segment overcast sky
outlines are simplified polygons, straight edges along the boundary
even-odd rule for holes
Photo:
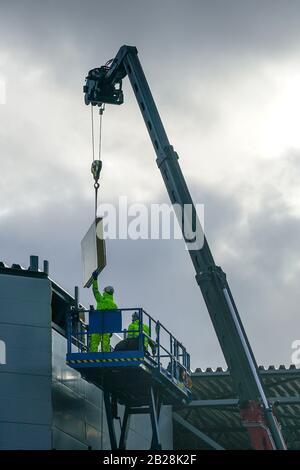
[[[83,104],[82,84],[89,69],[102,65],[116,54],[120,46],[127,43],[136,47],[171,142],[180,156],[180,162],[195,201],[205,204],[205,229],[216,263],[224,268],[258,362],[265,365],[291,363],[291,341],[300,339],[299,290],[300,266],[300,118],[300,2],[268,0],[111,0],[63,1],[0,0],[0,80],[6,84],[6,104],[0,104],[1,179],[0,234],[1,258],[9,264],[16,262],[28,267],[29,254],[36,254],[49,261],[52,278],[71,292],[75,284],[81,285],[80,242],[93,219],[93,191],[91,174],[90,110]],[[193,268],[182,241],[116,241],[107,243],[108,265],[99,281],[115,285],[118,306],[143,306],[153,317],[158,318],[182,340],[191,353],[193,367],[219,366],[225,364],[195,279]],[[116,202],[119,195],[127,195],[130,202],[167,202],[166,192],[156,166],[154,153],[128,82],[124,84],[125,104],[120,107],[106,107],[103,126],[103,177],[100,196],[102,202]],[[87,305],[92,302],[91,292],[81,289],[81,298]]]

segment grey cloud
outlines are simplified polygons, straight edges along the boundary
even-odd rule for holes
[[[227,275],[230,284],[243,321],[259,362],[263,363],[288,364],[291,359],[291,342],[298,338],[299,320],[299,295],[298,282],[300,271],[299,241],[300,237],[300,218],[293,213],[277,189],[275,180],[261,194],[259,206],[255,209],[238,208],[234,194],[227,194],[224,199],[218,191],[216,200],[210,193],[208,199],[211,203],[215,199],[216,205],[206,207],[208,216],[206,231],[214,251],[218,252],[217,264],[221,264]],[[291,172],[293,172],[295,160],[286,155],[282,158]],[[283,161],[278,161],[277,166],[281,167]],[[218,242],[224,245],[219,251]],[[299,164],[296,159],[295,170]],[[236,188],[236,196],[240,190]]]
[[[98,62],[114,55],[122,44],[131,43],[140,47],[151,66],[159,60],[161,70],[171,66],[182,68],[188,73],[193,73],[195,65],[201,61],[204,70],[218,59],[227,62],[238,54],[240,60],[253,54],[256,58],[262,55],[289,52],[298,47],[299,37],[299,26],[298,22],[300,6],[298,1],[282,2],[278,0],[251,1],[201,1],[189,0],[184,2],[177,0],[154,1],[150,2],[143,0],[108,1],[90,0],[85,2],[77,0],[53,1],[40,2],[36,0],[16,1],[2,1],[1,24],[3,43],[6,47],[22,48],[24,53],[37,54],[39,62],[48,64],[54,70],[59,65],[62,83],[70,80],[70,65],[77,68],[82,65],[84,70]]]

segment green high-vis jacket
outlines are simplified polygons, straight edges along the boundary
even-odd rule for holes
[[[134,338],[139,336],[139,320],[134,320],[128,327],[127,339],[128,338]],[[143,324],[142,327],[143,332],[149,336],[150,336],[150,330],[148,326],[149,325]],[[147,349],[148,347],[149,339],[145,335],[144,340],[144,348]]]
[[[110,294],[106,292],[100,293],[98,288],[98,284],[97,280],[93,280],[93,282],[92,287],[94,296],[97,303],[97,310],[111,310],[118,309],[118,307],[114,301],[113,294]]]

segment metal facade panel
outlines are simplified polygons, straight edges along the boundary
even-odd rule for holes
[[[59,382],[53,382],[52,387],[53,424],[54,426],[80,441],[84,443],[85,441],[85,418],[84,399]]]
[[[96,270],[100,273],[106,265],[105,241],[98,236],[103,236],[103,234],[101,218],[97,218],[92,224],[84,237],[81,242],[81,255],[82,259],[83,279],[83,287],[89,287],[92,283],[92,272]]]
[[[11,345],[15,348],[20,349],[27,350],[48,352],[51,351],[51,337],[47,328],[38,328],[35,326],[26,326],[23,324],[1,324],[1,339],[4,339],[8,347]]]
[[[101,444],[103,444],[101,436],[101,432],[99,432],[99,430],[88,424],[86,426],[86,435],[87,443],[89,447],[94,450],[101,450]]]
[[[51,449],[52,447],[51,428],[47,425],[42,425],[18,423],[4,423],[0,422],[0,450],[38,450]]]
[[[48,374],[50,380],[50,375],[45,366],[51,356],[51,350],[47,351],[38,351],[38,349],[27,349],[15,348],[11,347],[12,342],[11,341],[7,343],[6,354],[6,364],[1,365],[1,371],[4,372],[23,374],[38,375],[40,376]]]
[[[98,430],[101,429],[102,415],[103,417],[105,413],[105,409],[104,405],[99,407],[93,405],[86,400],[85,400],[84,404],[85,410],[85,422],[94,428]]]
[[[42,301],[43,303],[50,302],[49,294],[50,292],[50,282],[48,278],[29,277],[16,275],[6,274],[0,273],[0,299],[4,299],[11,300],[15,298],[22,300],[25,302],[33,302]]]
[[[135,430],[130,429],[129,433],[128,431],[127,445],[126,449],[129,450],[148,449],[150,448],[151,440],[148,439],[138,432],[133,431]]]
[[[102,405],[102,392],[99,393],[99,389],[96,386],[85,381],[83,381],[85,390],[85,399],[90,403],[96,406],[97,407],[101,407]]]
[[[140,414],[142,415],[134,415],[130,416],[130,421],[129,426],[130,430],[131,430],[143,437],[143,438],[149,442],[151,442],[152,435],[152,431],[150,419],[150,415],[146,415]]]
[[[152,430],[149,415],[145,415],[132,415],[129,422],[128,443],[128,449],[145,449],[150,448],[150,445],[152,437]],[[159,421],[159,430],[162,447],[165,450],[173,450],[173,439],[172,406],[162,406]]]
[[[88,383],[82,379],[79,373],[66,365],[67,342],[65,337],[53,329],[52,333],[53,353],[53,380],[52,384],[53,422],[53,439],[55,443],[55,448],[60,449],[80,449],[89,447],[100,448],[101,443],[108,441],[108,433],[105,416],[101,420],[102,406],[102,392],[93,385]],[[104,425],[103,436],[101,433],[101,428],[102,420]]]
[[[13,397],[24,397],[24,405],[32,402],[33,399],[38,398],[42,394],[48,398],[52,395],[49,393],[51,386],[50,376],[42,376],[26,374],[22,374],[1,372],[0,375],[0,397],[6,397],[4,396]]]
[[[85,394],[85,384],[80,375],[77,371],[67,366],[66,361],[66,349],[67,347],[66,338],[53,329],[52,331],[52,349],[53,353],[52,358],[52,380],[60,382],[75,393],[84,398]]]
[[[104,429],[107,431],[102,433],[101,438],[102,450],[110,450],[111,448],[109,436],[106,420],[103,422],[105,422]],[[117,431],[116,433],[117,437],[118,440],[119,438],[118,427],[116,427]]]
[[[51,320],[51,284],[48,278],[43,279],[35,277],[16,276],[10,275],[0,274],[0,323],[16,324],[49,327]]]
[[[44,278],[33,276],[6,274],[1,273],[0,278],[0,338],[6,342],[6,364],[0,365],[0,421],[1,449],[51,449],[51,417],[52,413],[51,398],[51,284],[48,278]]]
[[[32,302],[23,300],[21,296],[13,297],[13,291],[11,299],[1,297],[1,291],[0,294],[0,323],[7,324],[20,324],[38,327],[50,328],[51,324],[51,306],[49,301],[47,316],[42,313],[45,312],[45,303],[42,301],[36,301]],[[1,279],[0,284],[1,286]]]
[[[6,396],[1,398],[0,412],[1,416],[1,422],[21,423],[26,424],[40,424],[49,425],[52,418],[52,409],[50,401],[46,404],[43,395],[29,400],[26,404],[24,401],[24,397],[16,397],[14,396],[10,397]]]
[[[52,430],[52,443],[53,449],[62,450],[87,450],[88,446],[54,426]]]
[[[83,398],[85,397],[85,390],[83,381],[79,373],[74,369],[74,374],[70,369],[70,372],[68,366],[63,364],[62,362],[58,362],[57,355],[52,357],[54,361],[55,359],[55,363],[53,367],[53,374],[52,379],[53,383],[58,382],[64,385],[75,393]]]
[[[162,448],[165,450],[172,450],[173,448],[173,427],[172,406],[162,406],[160,415],[159,424],[159,428],[161,440]]]

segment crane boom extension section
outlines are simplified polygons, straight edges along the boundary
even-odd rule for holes
[[[128,76],[154,148],[157,157],[156,162],[161,173],[172,204],[182,208],[182,213],[186,205],[192,208],[190,220],[179,220],[182,230],[196,274],[196,280],[200,288],[232,378],[236,392],[239,398],[242,420],[247,428],[252,445],[255,449],[287,449],[278,423],[271,407],[268,402],[259,377],[257,364],[239,315],[224,272],[220,267],[216,265],[205,236],[200,247],[195,248],[185,233],[191,233],[191,229],[195,232],[197,227],[201,227],[193,202],[178,161],[178,155],[170,144],[138,57],[137,48],[130,46],[123,46],[113,60],[104,66],[90,71],[86,79],[86,83],[84,87],[85,103],[99,106],[103,103],[118,104],[123,104],[122,79]],[[184,224],[188,224],[187,230]]]

